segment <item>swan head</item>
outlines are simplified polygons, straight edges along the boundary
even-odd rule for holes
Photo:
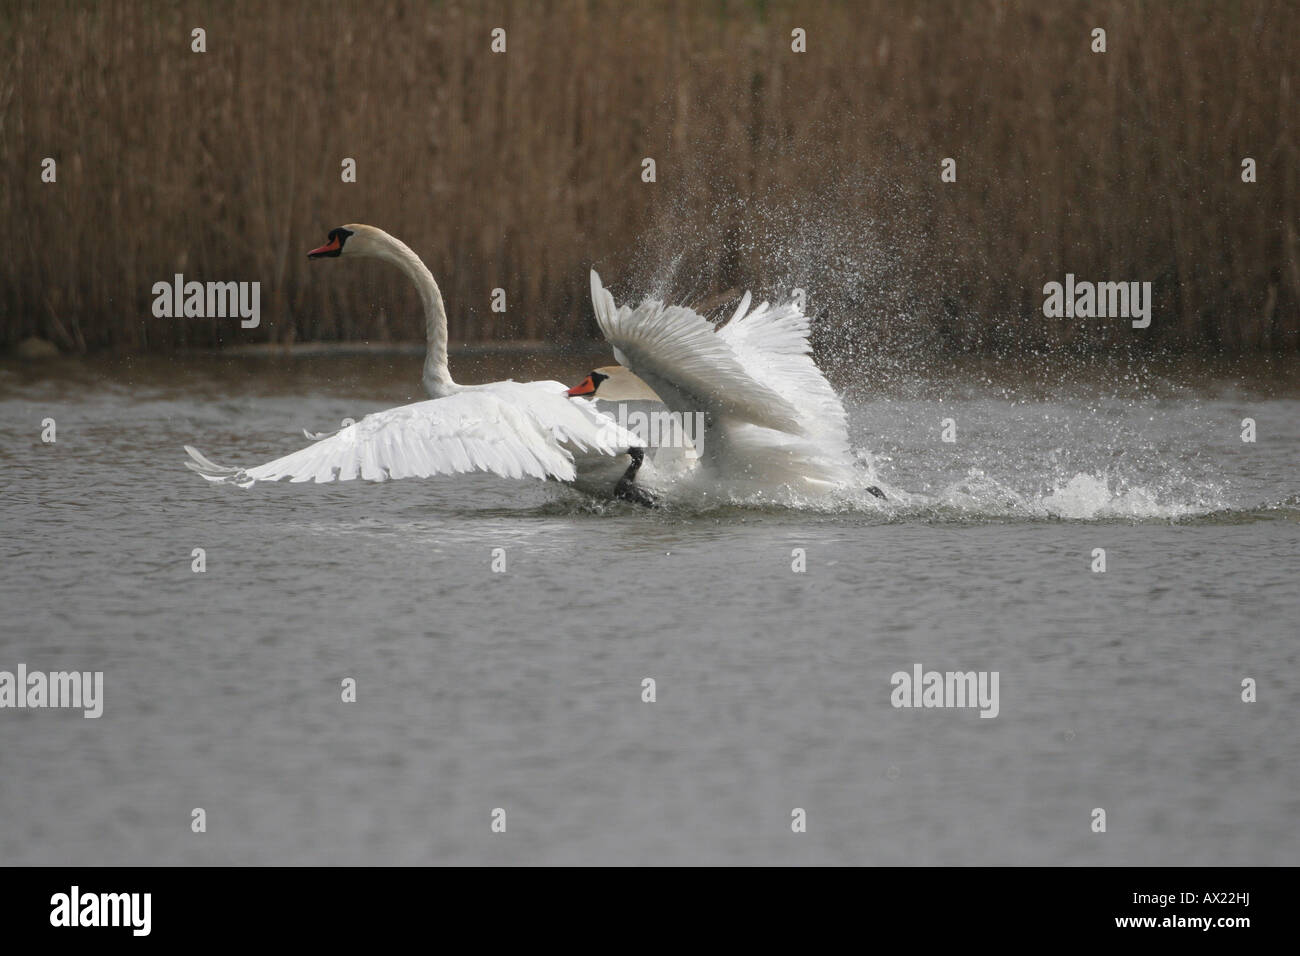
[[[607,375],[598,370],[593,370],[584,378],[582,382],[568,389],[565,394],[570,397],[589,396],[595,396],[601,384],[608,379]]]
[[[308,252],[308,259],[335,258],[345,257],[352,258],[370,257],[385,258],[390,257],[391,237],[374,227],[362,224],[348,224],[329,230],[326,243]]]
[[[616,365],[599,368],[589,373],[581,383],[567,390],[566,394],[570,397],[583,396],[618,402],[642,400],[661,401],[658,395],[641,379],[625,367]]]

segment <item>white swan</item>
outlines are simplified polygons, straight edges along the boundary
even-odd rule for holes
[[[618,307],[593,270],[590,285],[597,321],[617,360],[656,393],[671,411],[683,416],[704,412],[705,430],[699,449],[701,464],[716,477],[765,485],[782,484],[817,490],[845,487],[856,479],[843,405],[810,355],[808,320],[795,303],[750,308],[751,296],[747,292],[729,322],[718,328],[693,310],[648,299],[636,308]],[[602,386],[621,392],[628,387],[617,366],[594,371],[568,395],[600,397]]]
[[[305,448],[262,465],[242,469],[219,466],[188,445],[186,465],[210,481],[232,483],[245,487],[259,481],[326,482],[359,479],[382,480],[481,471],[512,478],[551,478],[567,482],[607,475],[611,458],[627,453],[632,461],[614,488],[617,496],[643,502],[644,496],[633,482],[644,455],[640,439],[588,404],[569,401],[563,384],[554,381],[522,382],[507,381],[471,386],[455,384],[447,367],[447,317],[438,285],[419,257],[400,241],[376,227],[352,223],[330,231],[327,243],[309,252],[309,258],[379,258],[395,264],[416,284],[425,311],[427,346],[422,381],[433,399],[374,413]]]

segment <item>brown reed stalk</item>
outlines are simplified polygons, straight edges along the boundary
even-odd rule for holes
[[[334,270],[304,258],[333,225],[372,222],[403,238],[424,257],[445,291],[454,341],[591,339],[586,270],[594,264],[623,299],[653,292],[696,301],[742,286],[780,297],[800,286],[820,319],[819,342],[848,358],[888,348],[997,351],[1106,347],[1139,341],[1123,322],[1046,320],[1041,286],[1071,271],[1082,278],[1154,282],[1156,316],[1143,344],[1200,350],[1295,350],[1300,343],[1300,265],[1295,76],[1300,50],[1295,4],[1276,0],[1056,3],[959,0],[828,2],[419,2],[412,0],[251,3],[42,2],[0,5],[0,348],[37,334],[67,349],[165,350],[257,341],[420,339],[415,295],[383,265]],[[150,287],[179,271],[188,278],[262,281],[264,325],[252,332],[224,320],[153,318]],[[958,159],[958,183],[939,183],[940,159]],[[1108,30],[1108,53],[1088,51],[1093,26]],[[57,159],[58,184],[40,183],[41,159]],[[490,53],[490,30],[507,29],[508,53]],[[358,183],[340,182],[342,158],[357,159]],[[1241,183],[1240,160],[1257,160],[1259,182]],[[192,28],[206,29],[208,53],[190,52]],[[792,28],[807,30],[808,53],[790,51]],[[657,183],[641,182],[642,158],[656,158]],[[506,289],[508,312],[489,310],[492,289]]]

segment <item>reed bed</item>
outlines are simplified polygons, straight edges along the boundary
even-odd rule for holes
[[[816,2],[471,2],[65,3],[0,4],[0,348],[36,334],[67,350],[157,351],[261,342],[418,340],[423,334],[415,294],[386,265],[309,263],[304,254],[336,224],[375,223],[410,243],[440,280],[457,342],[593,339],[586,270],[594,265],[621,299],[656,293],[717,307],[744,286],[778,297],[805,289],[821,346],[847,358],[870,351],[1001,352],[1129,346],[1207,351],[1295,351],[1300,343],[1300,196],[1293,89],[1300,45],[1293,2],[999,2],[995,0]],[[1141,333],[1122,321],[1044,318],[1042,286],[1070,272],[1082,279],[1153,282],[1153,326]],[[233,320],[154,318],[151,286],[180,272],[188,279],[261,281],[262,326],[244,330]],[[1107,29],[1107,53],[1090,52],[1092,28]],[[940,182],[942,158],[957,160],[957,182]],[[57,160],[57,183],[41,182],[42,158]],[[1258,182],[1242,183],[1242,158],[1257,161]],[[506,29],[506,53],[491,52],[491,30]],[[206,30],[207,53],[191,52],[193,28]],[[357,182],[341,181],[343,158],[356,159]],[[792,29],[806,30],[807,53],[792,52]],[[642,182],[643,158],[656,160],[656,183]],[[495,288],[505,289],[507,312],[490,310]]]

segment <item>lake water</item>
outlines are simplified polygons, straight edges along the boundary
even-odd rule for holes
[[[892,497],[815,510],[727,503],[649,509],[594,501],[557,486],[475,476],[382,484],[211,486],[182,466],[187,442],[223,463],[255,464],[306,444],[300,429],[331,430],[341,419],[418,398],[418,356],[299,359],[199,358],[0,365],[0,461],[4,469],[0,669],[103,671],[104,713],[97,721],[68,710],[0,710],[0,862],[11,864],[308,864],[377,863],[1300,864],[1300,650],[1300,487],[1300,375],[1293,361],[1246,379],[1232,368],[1126,363],[1007,367],[985,364],[841,376],[864,468]],[[924,670],[998,672],[999,712],[892,707],[892,674]],[[600,356],[452,361],[460,379],[581,377]],[[192,809],[206,810],[206,833],[191,832]],[[57,442],[41,442],[43,419],[56,420]],[[792,809],[806,811],[807,832],[792,833]],[[193,548],[206,550],[206,572],[191,571]],[[1244,679],[1257,681],[1257,703],[1242,702]],[[1106,833],[1092,832],[1094,807],[1106,810]],[[342,701],[343,679],[356,680],[356,703]],[[506,572],[492,572],[493,548],[504,548]],[[1241,441],[1244,418],[1256,422],[1257,441]],[[506,811],[506,833],[492,832],[494,809]],[[656,701],[642,702],[644,678],[655,680]],[[1093,572],[1094,549],[1105,549],[1106,571]]]

